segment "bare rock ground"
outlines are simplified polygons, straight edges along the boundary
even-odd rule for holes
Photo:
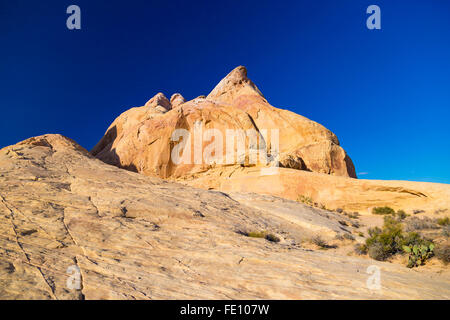
[[[343,218],[337,214],[309,207],[299,203],[275,197],[238,192],[229,195],[221,192],[203,190],[134,173],[108,165],[93,157],[73,141],[58,135],[45,135],[28,140],[0,150],[0,299],[329,299],[450,299],[450,277],[447,270],[412,270],[398,264],[379,262],[347,255],[331,250],[311,250],[301,244],[313,234],[319,234],[327,240],[340,235],[356,233],[354,229],[339,222]],[[381,269],[381,290],[369,290],[365,284],[369,276],[366,271],[371,264]],[[264,239],[246,237],[238,232],[243,231],[267,231],[277,236],[281,242],[271,242]],[[70,289],[66,284],[71,274],[66,271],[73,266],[81,271],[81,285],[79,290]]]

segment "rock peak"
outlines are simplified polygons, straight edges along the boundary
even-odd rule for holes
[[[236,98],[241,95],[255,95],[263,97],[262,93],[260,91],[257,87],[247,76],[247,70],[245,66],[239,66],[234,69],[224,78],[220,81],[207,97],[208,100],[212,100],[218,102],[227,103],[231,103]]]
[[[145,104],[145,107],[152,108],[162,107],[163,108],[167,110],[167,111],[171,109],[172,107],[171,103],[163,93],[159,92]]]

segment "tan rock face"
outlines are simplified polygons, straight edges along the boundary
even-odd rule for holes
[[[116,168],[96,159],[73,141],[58,135],[44,135],[0,150],[0,299],[336,299],[450,299],[448,269],[438,270],[424,268],[417,272],[402,265],[369,260],[330,250],[308,250],[302,243],[312,235],[319,234],[327,241],[351,233],[360,240],[346,216],[309,207],[297,202],[274,197],[239,192],[227,194],[193,188]],[[381,268],[382,290],[367,289],[367,267],[375,265]],[[278,243],[242,236],[238,231],[257,231],[266,230],[280,238]],[[284,169],[311,175],[312,173],[289,169]]]
[[[200,97],[187,102],[179,95],[174,95],[169,102],[161,93],[154,97],[143,107],[130,109],[118,117],[111,125],[104,136],[91,152],[96,157],[107,163],[151,176],[178,179],[219,166],[244,165],[266,166],[271,161],[280,160],[280,166],[341,176],[356,177],[355,170],[352,161],[340,146],[337,138],[333,133],[317,123],[289,111],[278,109],[270,105],[253,82],[247,76],[245,67],[238,67],[222,80],[207,97]],[[178,129],[184,129],[191,135],[188,144],[189,153],[185,148],[179,154],[190,161],[173,162],[173,151],[185,138],[174,141],[173,134]],[[230,146],[227,140],[227,130],[241,131],[245,132],[245,151],[240,153],[236,144]],[[196,161],[195,131],[197,127],[203,133],[212,129],[218,130],[222,136],[206,137],[200,143],[200,161]],[[213,160],[206,157],[208,147],[217,140],[222,142],[223,150],[211,152]],[[254,163],[250,160],[255,149],[256,140],[259,152],[270,161],[258,161]],[[217,161],[230,154],[230,150],[234,157],[232,161]],[[277,150],[278,157],[271,153],[273,149]],[[275,136],[275,130],[279,136],[278,141]]]
[[[340,208],[349,212],[357,211],[362,214],[370,214],[374,207],[388,206],[398,210],[404,210],[410,215],[416,210],[423,210],[431,214],[438,210],[450,210],[450,185],[446,184],[404,181],[367,180],[333,176],[327,174],[282,168],[267,174],[259,168],[216,168],[211,170],[185,178],[182,182],[188,185],[206,189],[215,189],[227,192],[251,192],[281,197],[293,200],[297,200],[303,196],[311,199],[312,201],[334,210]]]

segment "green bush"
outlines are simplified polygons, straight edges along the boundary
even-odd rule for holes
[[[441,218],[437,219],[437,224],[441,225],[442,226],[446,226],[450,224],[450,218],[448,217],[444,217],[446,218]]]
[[[405,252],[405,247],[412,247],[417,246],[420,248],[425,245],[429,250],[432,242],[424,239],[416,232],[403,233],[402,224],[397,220],[389,215],[384,218],[384,224],[382,228],[377,228],[379,227],[369,229],[369,238],[366,239],[366,244],[368,251],[370,257],[376,260],[382,261],[395,254]],[[431,256],[425,253],[414,261],[418,264],[420,259],[420,265]]]
[[[400,220],[404,220],[407,216],[406,212],[403,210],[398,210],[396,214],[396,217]]]
[[[247,237],[256,238],[263,238],[269,241],[274,242],[280,242],[280,239],[276,236],[265,231],[257,231],[253,232],[244,233]]]
[[[389,207],[385,206],[386,207],[375,207],[373,210],[373,214],[382,215],[394,215],[395,213],[394,209],[393,209]]]
[[[356,244],[354,247],[354,251],[359,255],[363,255],[367,254],[368,250],[367,246],[364,244]]]
[[[297,201],[308,205],[313,206],[314,203],[311,197],[306,196],[302,195],[299,195]]]
[[[366,240],[366,245],[367,245],[369,254],[373,259],[381,261],[394,254],[400,251],[403,241],[402,228],[401,224],[391,217],[387,216],[384,220],[384,224],[382,229],[378,227],[372,228],[368,230],[369,236]],[[372,249],[370,248],[375,247]]]

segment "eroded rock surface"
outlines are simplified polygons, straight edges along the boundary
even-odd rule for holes
[[[309,234],[320,233],[325,239],[356,232],[338,221],[344,218],[338,214],[308,207],[299,203],[271,196],[264,196],[241,192],[228,195],[217,191],[208,191],[148,177],[108,165],[96,159],[73,141],[58,135],[48,135],[29,139],[21,143],[0,150],[0,299],[314,299],[337,298],[353,299],[404,298],[450,299],[449,272],[414,271],[400,265],[373,261],[328,251],[311,251],[300,245]],[[370,264],[381,267],[382,290],[374,291],[367,288],[367,268]],[[281,239],[278,243],[242,236],[239,231],[253,231],[267,230]],[[70,289],[67,282],[75,267],[81,271],[80,289]]]
[[[207,97],[203,96],[187,102],[178,94],[174,95],[169,102],[161,93],[154,97],[143,107],[133,108],[123,113],[111,124],[105,135],[93,149],[92,154],[106,163],[148,175],[165,178],[178,179],[219,166],[248,166],[248,160],[255,140],[259,142],[259,147],[269,158],[276,156],[270,153],[276,140],[272,136],[272,130],[277,130],[279,137],[279,149],[276,154],[282,166],[300,170],[304,170],[340,176],[356,177],[354,166],[351,159],[340,146],[336,135],[321,125],[304,117],[289,111],[276,108],[270,105],[256,86],[247,76],[247,70],[241,65],[228,74],[211,92]],[[216,156],[226,158],[227,152],[227,130],[235,130],[252,131],[254,136],[247,137],[246,160],[240,161],[238,154],[232,161],[205,161],[204,154],[212,138],[205,139],[201,144],[200,163],[195,160],[195,146],[191,139],[189,160],[179,164],[172,161],[171,154],[178,141],[173,141],[172,136],[176,129],[186,129],[194,138],[197,123],[203,131],[210,129],[220,130],[223,137],[223,151]],[[266,166],[266,162],[262,161],[255,165]]]

